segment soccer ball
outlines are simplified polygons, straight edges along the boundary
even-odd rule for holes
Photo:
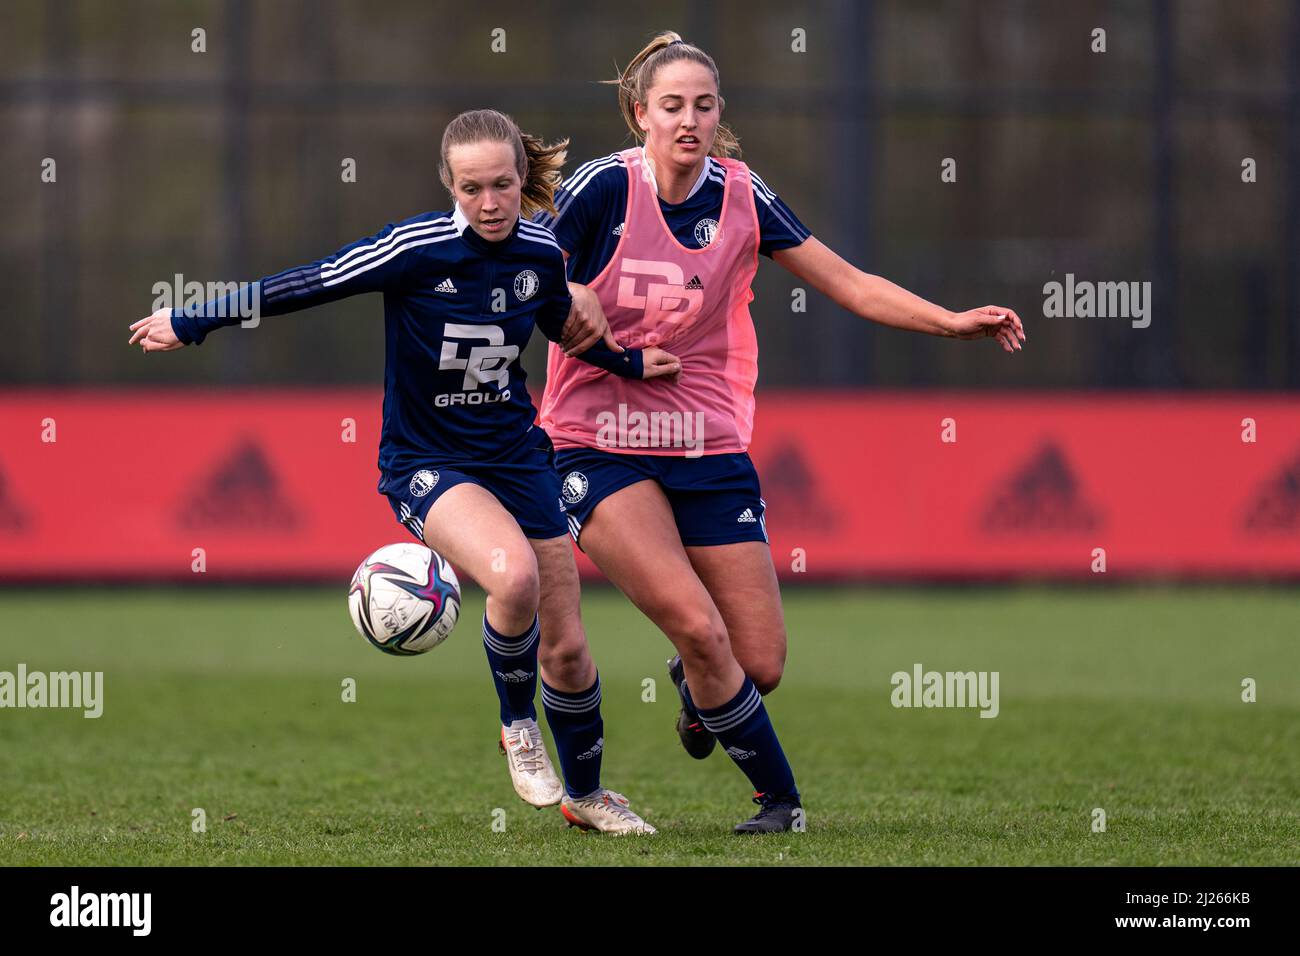
[[[380,548],[363,560],[352,579],[349,592],[349,611],[358,632],[373,646],[386,653],[405,656],[423,653],[437,646],[450,634],[458,618],[461,596],[458,580],[450,564],[440,555],[426,547],[413,543],[397,543]]]

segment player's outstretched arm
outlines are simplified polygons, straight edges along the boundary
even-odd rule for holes
[[[190,344],[200,345],[211,331],[253,319],[287,314],[362,293],[386,291],[400,287],[414,250],[449,236],[455,230],[449,220],[426,213],[399,224],[388,224],[379,233],[350,243],[328,257],[282,271],[206,303],[175,309],[162,309],[131,325],[130,345],[140,344],[145,352],[171,350]],[[251,316],[247,311],[250,306],[256,310]]]
[[[959,313],[953,313],[910,292],[882,277],[866,273],[850,264],[813,236],[797,246],[773,252],[773,259],[793,274],[812,285],[843,307],[864,318],[901,329],[964,339],[995,337],[1006,352],[1019,351],[1026,338],[1021,320],[1014,310],[997,306],[987,306]]]

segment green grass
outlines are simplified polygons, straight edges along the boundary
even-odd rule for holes
[[[604,684],[605,780],[661,831],[649,839],[610,839],[568,830],[556,810],[534,811],[515,798],[496,748],[495,702],[476,630],[482,595],[468,592],[462,622],[448,643],[420,659],[391,659],[368,648],[350,627],[343,590],[0,592],[0,670],[103,670],[105,711],[97,721],[66,710],[0,710],[0,864],[943,864],[1296,864],[1300,848],[1300,595],[1270,589],[786,590],[791,651],[784,683],[767,702],[804,793],[808,832],[740,840],[728,829],[751,812],[746,781],[720,751],[701,764],[683,754],[673,732],[677,698],[664,673],[667,641],[614,591],[588,590],[583,609]],[[999,670],[1001,715],[981,720],[973,710],[894,709],[889,676],[917,662],[932,670]],[[1242,677],[1257,679],[1258,703],[1240,701]],[[1092,808],[1106,809],[1107,832],[1090,832]],[[207,833],[191,832],[191,809],[206,809]],[[358,702],[340,700],[344,677],[357,679]],[[657,680],[657,703],[641,702],[645,677]],[[506,832],[491,829],[495,807],[505,811]]]

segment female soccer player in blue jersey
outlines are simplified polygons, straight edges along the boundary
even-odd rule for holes
[[[580,619],[579,586],[550,440],[537,426],[519,357],[535,326],[555,340],[571,308],[564,261],[550,230],[522,217],[552,207],[567,141],[551,145],[521,133],[512,119],[493,110],[475,110],[456,117],[443,132],[440,176],[457,204],[452,212],[419,214],[315,262],[266,277],[258,285],[262,315],[279,315],[365,292],[384,292],[386,363],[379,488],[410,532],[463,570],[488,593],[482,636],[501,705],[501,740],[517,793],[536,807],[558,804],[570,824],[607,832],[654,833],[620,795],[599,786],[603,737],[599,681]],[[131,342],[149,353],[199,344],[212,329],[240,321],[237,304],[228,299],[185,310],[163,309],[131,325]],[[676,358],[661,349],[616,351],[596,344],[579,357],[608,372],[624,377],[671,377],[681,370]],[[546,754],[534,707],[539,657],[544,705],[564,777],[563,788]]]
[[[761,699],[783,676],[787,638],[757,475],[746,451],[752,430],[757,345],[748,312],[750,286],[761,252],[861,317],[899,328],[957,338],[994,337],[1009,352],[1026,339],[1014,311],[992,306],[955,314],[847,263],[813,237],[761,178],[733,157],[739,152],[735,136],[722,124],[718,70],[709,55],[666,31],[634,57],[617,81],[623,116],[638,146],[587,163],[562,185],[555,216],[543,216],[567,257],[575,308],[559,346],[552,346],[540,421],[552,436],[574,537],[600,568],[668,636],[678,650],[669,671],[683,703],[677,730],[688,753],[702,760],[718,741],[754,785],[760,812],[735,828],[740,833],[781,831],[798,826],[803,813],[794,777]],[[567,356],[606,336],[611,328],[621,344],[663,344],[681,359],[683,372],[671,391],[660,383],[599,380]]]

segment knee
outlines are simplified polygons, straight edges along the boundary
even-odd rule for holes
[[[762,695],[766,696],[774,691],[782,680],[787,653],[788,637],[783,621],[771,622],[749,622],[737,636],[736,656],[745,673]]]
[[[783,675],[783,662],[765,662],[757,666],[745,668],[746,674],[761,694],[765,696],[769,694],[777,688]]]
[[[720,618],[702,611],[679,614],[670,624],[669,635],[684,660],[691,660],[711,668],[731,655],[726,629]]]
[[[580,629],[574,633],[564,634],[556,641],[543,641],[539,649],[539,662],[549,679],[567,684],[581,680],[586,674],[589,667],[590,655],[586,641]]]
[[[535,558],[530,551],[505,556],[498,569],[493,569],[485,583],[488,594],[494,601],[500,602],[509,615],[523,617],[536,612],[540,597],[539,576]]]
[[[762,695],[768,695],[777,688],[783,676],[786,654],[786,635],[782,628],[779,642],[768,643],[759,655],[752,654],[741,660],[741,664],[748,676]]]

